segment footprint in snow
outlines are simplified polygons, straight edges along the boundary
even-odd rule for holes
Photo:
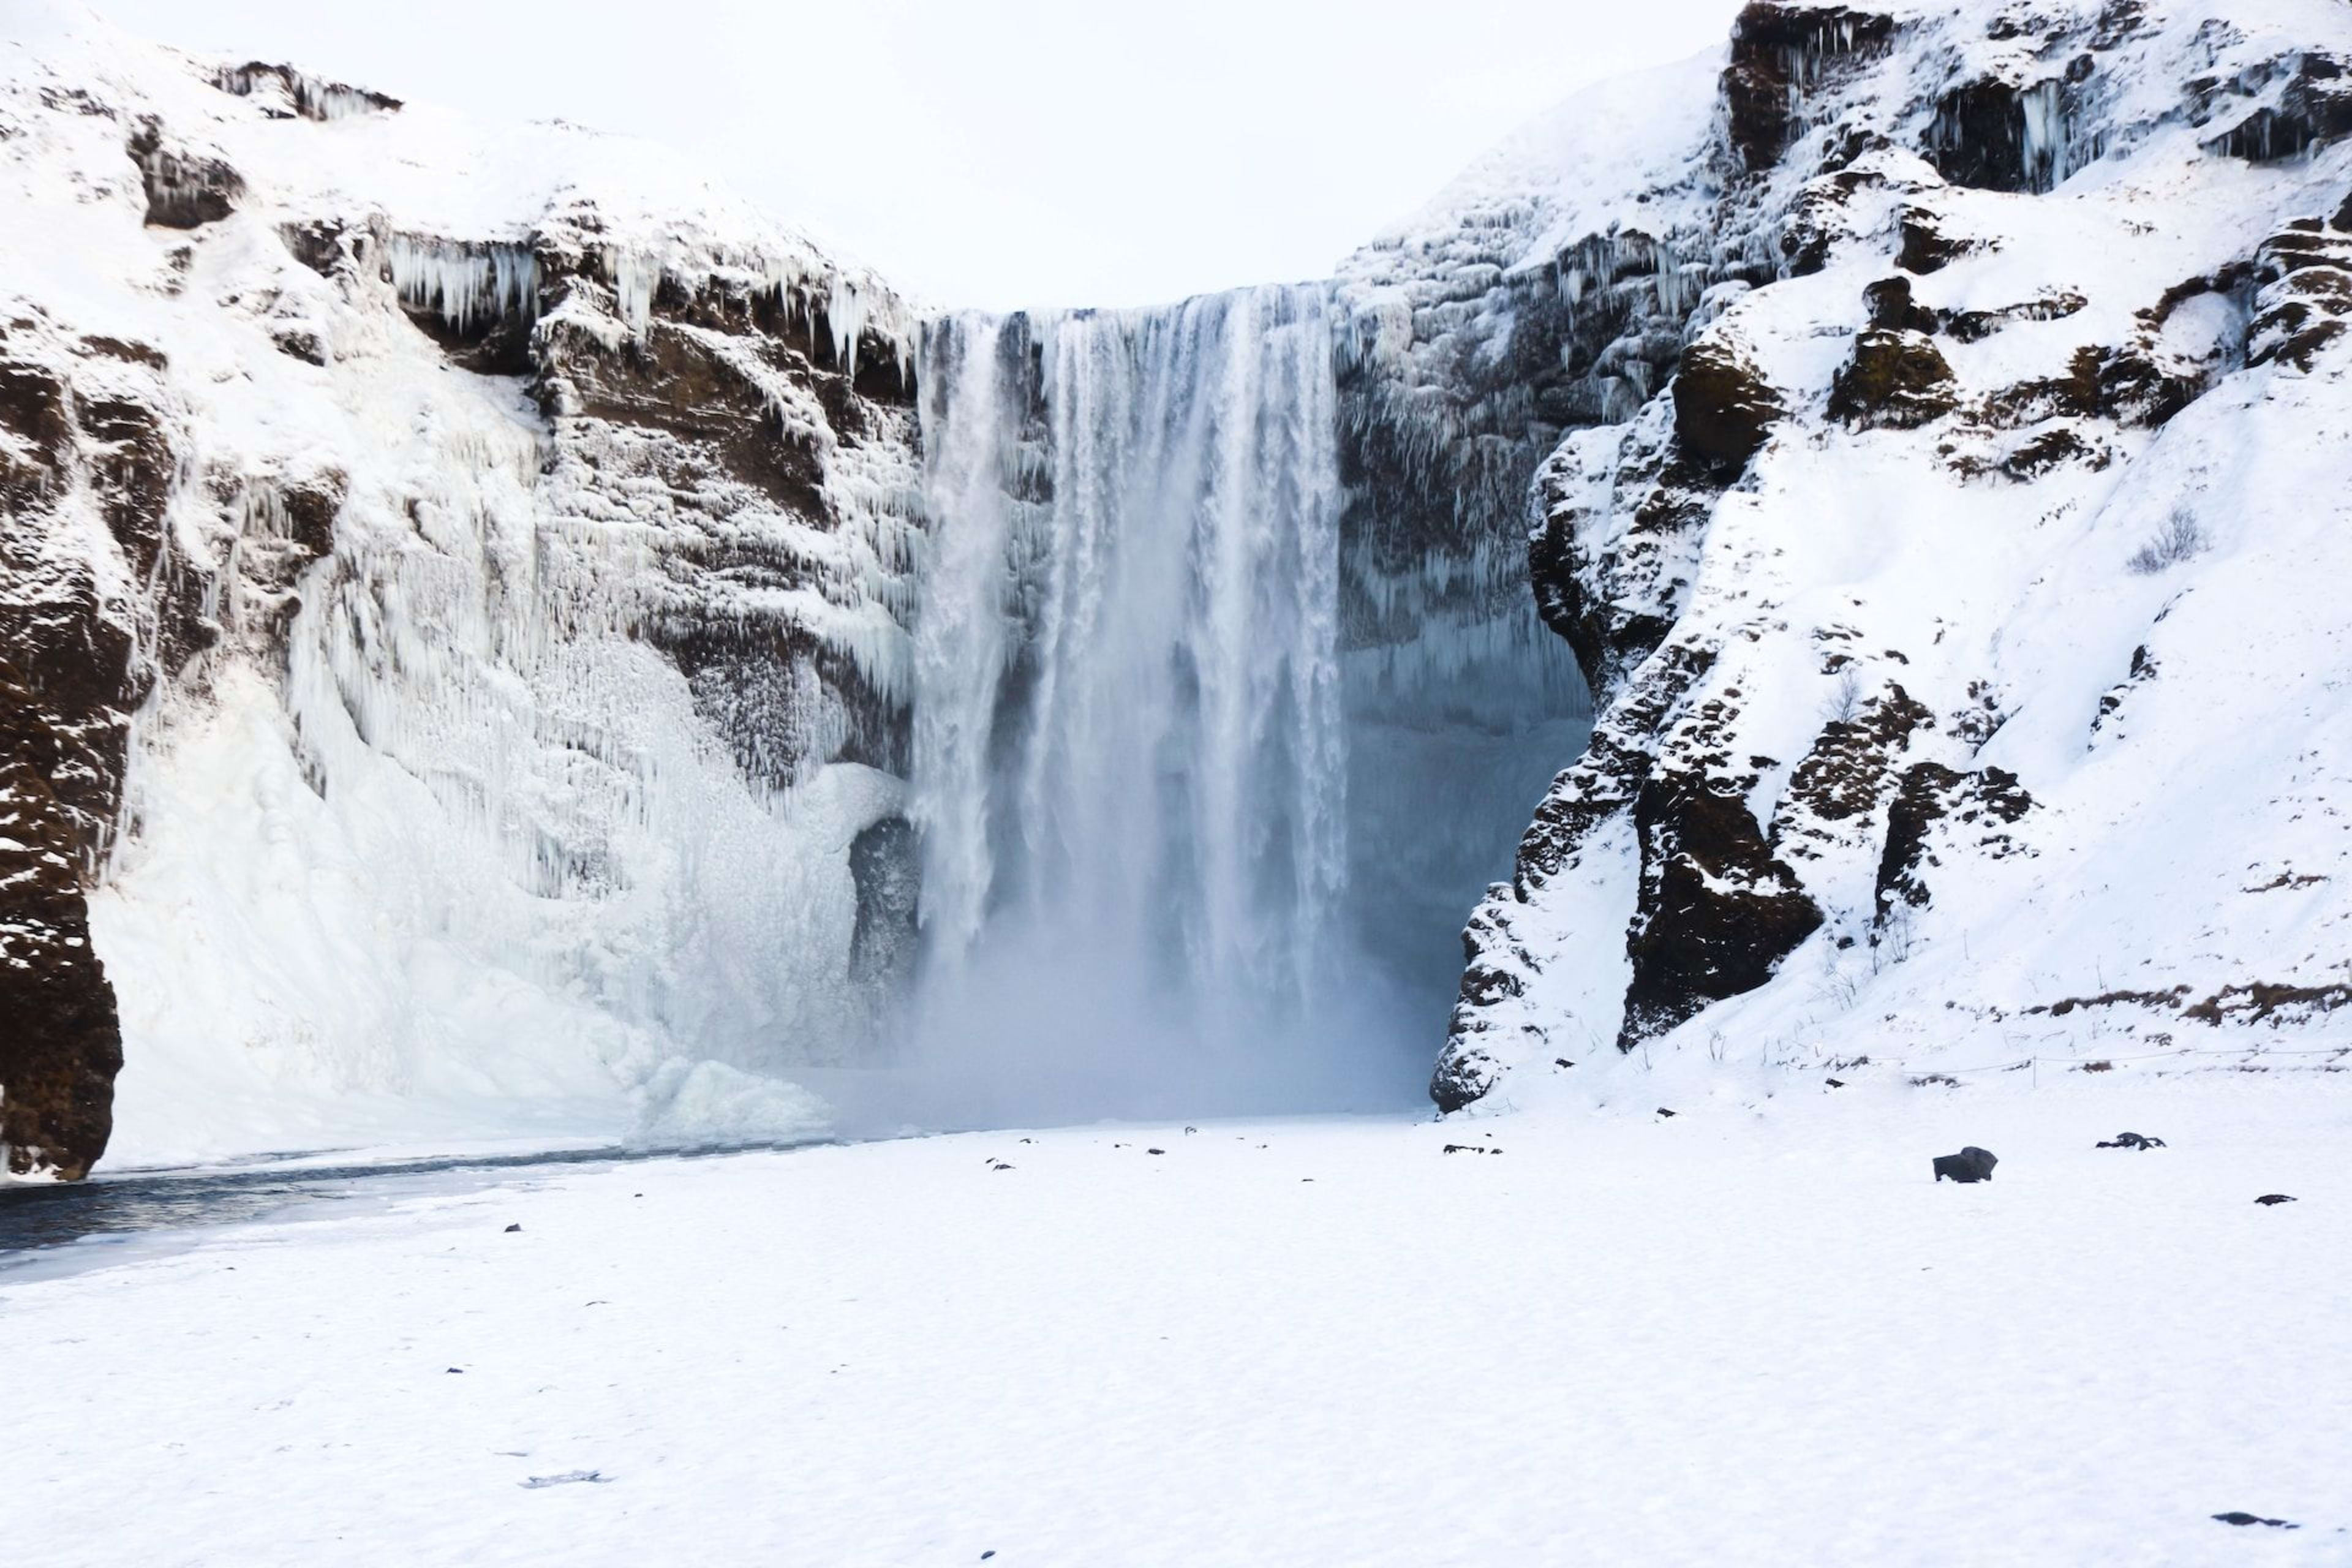
[[[614,1479],[597,1470],[577,1469],[557,1475],[531,1477],[518,1484],[525,1489],[536,1489],[566,1484],[582,1483],[605,1484]]]

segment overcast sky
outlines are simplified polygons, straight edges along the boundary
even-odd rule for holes
[[[1149,8],[1115,0],[635,1],[409,0],[387,6],[325,0],[94,0],[123,27],[187,47],[296,62],[362,86],[505,118],[564,120],[666,142],[779,213],[827,237],[937,304],[1139,304],[1243,283],[1325,276],[1338,258],[1431,195],[1479,151],[1590,79],[1688,56],[1725,37],[1740,0],[1198,0]]]

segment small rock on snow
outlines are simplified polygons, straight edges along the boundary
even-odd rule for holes
[[[1934,1157],[1932,1162],[1936,1181],[1940,1182],[1948,1178],[1963,1184],[1991,1179],[1993,1167],[1998,1163],[1997,1157],[1988,1151],[1969,1145],[1955,1155]]]
[[[2300,1525],[2284,1520],[2260,1517],[2242,1510],[2231,1510],[2211,1516],[2215,1521],[2238,1527],[2259,1525],[2286,1529],[2300,1529]]]
[[[2290,1195],[2279,1194],[2270,1194],[2260,1196],[2254,1201],[2259,1205],[2269,1206],[2296,1202],[2295,1198]]]
[[[535,1489],[560,1485],[576,1483],[609,1483],[614,1478],[604,1476],[601,1471],[579,1469],[556,1475],[531,1477],[518,1484],[526,1489]]]

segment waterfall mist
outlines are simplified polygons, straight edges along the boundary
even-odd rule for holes
[[[1205,296],[1161,310],[945,318],[926,332],[921,379],[927,499],[933,521],[916,631],[911,814],[922,838],[921,973],[906,1023],[894,1112],[932,1124],[1398,1107],[1419,1103],[1458,973],[1460,921],[1488,879],[1508,870],[1509,849],[1544,782],[1573,752],[1548,733],[1518,766],[1492,766],[1512,742],[1463,730],[1457,688],[1477,672],[1441,658],[1422,679],[1392,658],[1341,654],[1336,391],[1327,289],[1294,284]],[[1568,665],[1564,648],[1536,628],[1519,658]],[[1522,704],[1521,679],[1486,706]]]

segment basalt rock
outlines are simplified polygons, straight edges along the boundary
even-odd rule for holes
[[[694,289],[666,279],[643,330],[616,344],[557,309],[572,290],[608,288],[592,270],[550,251],[540,258],[551,317],[528,339],[540,399],[555,426],[558,469],[597,489],[652,483],[666,498],[667,523],[652,545],[671,591],[646,634],[685,673],[698,709],[725,735],[744,773],[768,788],[787,788],[826,763],[848,760],[904,775],[909,738],[903,696],[885,689],[785,609],[796,590],[848,599],[859,585],[822,570],[777,516],[828,535],[845,526],[827,479],[839,447],[905,438],[901,427],[873,428],[884,413],[903,423],[910,415],[912,380],[880,340],[870,342],[854,375],[834,347],[828,322],[809,320],[779,296],[713,279]],[[869,847],[869,858],[910,858],[911,841],[887,837]]]
[[[1914,735],[1934,728],[1934,714],[1892,682],[1885,690],[1857,703],[1850,715],[1830,718],[1810,751],[1791,773],[1773,818],[1770,841],[1778,854],[1791,860],[1819,858],[1832,847],[1868,835],[1897,788],[1898,764]]]
[[[1831,416],[1857,428],[1910,429],[1939,418],[1958,408],[1958,398],[1953,374],[1943,354],[1924,332],[1872,326],[1858,335],[1852,358],[1835,377],[1829,410]]]
[[[287,65],[253,61],[218,68],[211,78],[212,85],[225,92],[255,100],[266,115],[274,119],[300,118],[321,122],[361,114],[388,112],[402,109],[402,101],[383,93],[320,79]]]
[[[1721,338],[1702,337],[1685,353],[1674,388],[1676,435],[1684,455],[1716,477],[1737,476],[1763,447],[1774,424],[1786,415],[1785,404],[1750,361]]]
[[[1618,1046],[1626,1050],[1689,1019],[1713,1003],[1753,990],[1768,982],[1780,962],[1821,927],[1824,917],[1790,868],[1774,856],[1742,795],[1694,771],[1652,774],[1633,805],[1643,864],[1640,908],[1626,941],[1633,972]]]
[[[1891,17],[1840,5],[1783,4],[1758,0],[1743,9],[1734,24],[1728,61],[1719,84],[1731,142],[1749,173],[1763,170],[1780,160],[1802,129],[1806,92],[1851,59],[1881,54],[1895,31]]]
[[[851,978],[873,985],[894,986],[912,972],[918,940],[917,920],[919,886],[919,855],[914,828],[905,816],[892,816],[867,826],[852,842],[849,862],[858,899],[850,963]]]
[[[2011,831],[2034,805],[2014,774],[1994,767],[1966,773],[1935,762],[1921,762],[1908,768],[1890,805],[1886,836],[1875,879],[1875,899],[1882,921],[1900,904],[1920,909],[1932,901],[1927,872],[1943,864],[1938,847],[1995,861],[2023,851]]]
[[[1955,1155],[1935,1157],[1932,1162],[1936,1181],[1939,1183],[1947,1179],[1964,1184],[1990,1180],[1998,1159],[1990,1152],[1970,1145]]]
[[[122,1063],[115,995],[89,937],[83,824],[49,782],[71,767],[73,748],[59,744],[52,699],[34,690],[22,668],[0,657],[0,1162],[10,1174],[79,1179],[104,1152],[111,1131],[111,1084]]]
[[[245,195],[244,178],[223,158],[170,143],[159,121],[151,118],[143,121],[129,141],[127,151],[141,171],[147,199],[146,222],[153,226],[189,230],[228,216]]]
[[[1937,314],[1916,302],[1910,279],[1895,275],[1867,286],[1864,292],[1871,327],[1880,330],[1931,335],[1940,329]]]
[[[1917,276],[1935,273],[1981,247],[1974,240],[1954,236],[1948,229],[1947,220],[1934,211],[1913,205],[1903,210],[1899,218],[1900,245],[1895,265]]]
[[[1990,77],[1955,87],[1937,102],[1927,135],[1926,156],[1951,184],[1996,192],[2041,193],[2052,190],[2072,172],[2072,155],[2065,129],[2072,114],[2073,84],[2055,77],[2023,87]]]
[[[2264,243],[2257,252],[2254,267],[2261,283],[2249,335],[2247,360],[2252,365],[2279,362],[2307,372],[2321,351],[2344,335],[2352,314],[2352,238],[2326,231],[2315,219],[2302,226],[2292,226]]]
[[[156,411],[131,390],[163,363],[153,350],[109,340],[67,341],[37,321],[20,321],[0,343],[0,1160],[12,1173],[79,1178],[103,1152],[111,1130],[110,1085],[122,1062],[115,997],[90,940],[85,895],[118,828],[131,715],[153,682],[156,659],[194,643],[182,576],[158,569],[177,456]],[[63,544],[92,512],[103,520],[117,560],[107,563]],[[85,389],[65,370],[77,353],[131,366],[131,374],[103,374]],[[135,571],[158,601],[142,606],[123,601],[120,584]],[[135,630],[142,619],[154,629],[153,649],[142,656]]]
[[[2287,84],[2274,107],[2262,108],[2204,144],[2209,152],[2257,163],[2271,163],[2295,158],[2352,133],[2352,78],[2343,58],[2314,50],[2297,56]]]

